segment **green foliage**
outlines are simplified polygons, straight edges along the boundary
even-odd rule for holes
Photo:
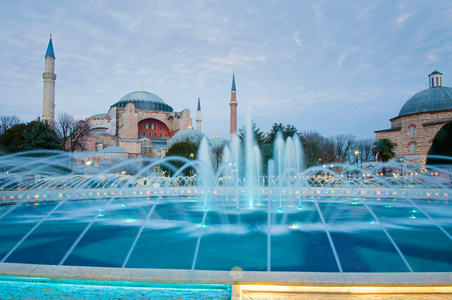
[[[199,146],[196,145],[188,142],[180,142],[175,144],[171,147],[168,150],[166,157],[171,156],[181,156],[190,159],[195,159],[198,151]],[[192,168],[188,168],[183,171],[183,175],[189,176],[194,173],[194,169]],[[171,168],[165,167],[163,165],[162,169],[170,174],[171,177],[174,174],[172,169]],[[178,169],[183,166],[183,162],[172,162],[176,169]]]
[[[269,134],[268,135],[268,142],[272,144],[276,138],[276,136],[277,132],[281,132],[285,141],[286,138],[291,137],[298,132],[297,128],[295,126],[288,124],[284,126],[282,123],[274,123]]]
[[[5,152],[10,153],[14,153],[19,152],[23,150],[23,145],[25,140],[24,136],[26,125],[24,124],[17,124],[6,130],[0,137],[0,149]]]
[[[432,146],[429,150],[427,160],[427,165],[438,164],[452,164],[452,160],[448,159],[443,159],[439,158],[431,157],[432,155],[452,157],[452,122],[449,122],[440,129],[433,140]]]
[[[54,131],[47,123],[42,123],[39,119],[25,124],[18,124],[13,126],[4,132],[0,137],[0,150],[10,153],[14,153],[22,151],[39,150],[61,150],[60,142]]]
[[[24,139],[23,150],[27,151],[32,150],[61,150],[60,142],[54,130],[46,123],[42,122],[38,119],[37,121],[33,121],[27,124],[24,134]]]
[[[395,146],[390,139],[386,138],[382,138],[374,142],[374,146],[372,150],[378,161],[386,162],[395,157]]]
[[[257,127],[256,123],[252,122],[252,129],[254,137],[254,139],[259,146],[260,147],[265,141],[264,137],[264,133],[258,128]],[[239,131],[238,135],[241,141],[242,145],[245,145],[246,141],[246,125],[243,126],[243,127],[239,129]]]

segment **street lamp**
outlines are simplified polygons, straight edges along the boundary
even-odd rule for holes
[[[192,152],[189,157],[190,157],[191,161],[192,160],[194,159],[194,155]]]
[[[359,150],[355,150],[354,154],[355,156],[355,161],[358,166],[359,160],[358,161],[359,158],[359,154],[360,154]]]

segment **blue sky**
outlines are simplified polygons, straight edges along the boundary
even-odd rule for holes
[[[127,93],[140,89],[143,81],[144,89],[159,96],[177,112],[189,108],[195,124],[197,99],[201,97],[203,133],[212,138],[218,131],[221,137],[229,138],[229,105],[232,74],[236,77],[238,108],[238,128],[243,126],[249,113],[262,130],[269,130],[274,122],[295,125],[299,131],[314,130],[325,136],[353,134],[360,138],[374,138],[374,130],[390,128],[389,119],[398,115],[400,108],[412,95],[428,87],[428,75],[436,69],[442,72],[444,86],[452,86],[452,2],[448,1],[233,1],[0,1],[0,73],[0,100],[2,104],[1,115],[16,115],[26,122],[42,114],[44,56],[51,32],[56,56],[56,115],[67,111],[80,119],[108,111],[109,107]]]

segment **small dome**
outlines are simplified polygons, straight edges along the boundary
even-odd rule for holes
[[[217,137],[210,139],[210,142],[213,148],[217,150],[222,150],[224,147],[228,142],[226,139],[218,137]]]
[[[187,142],[192,143],[198,145],[200,145],[202,140],[207,137],[201,132],[197,130],[193,129],[188,129],[177,132],[172,138],[171,138],[168,144],[168,147],[170,147],[177,143],[182,142]],[[210,147],[210,143],[209,141],[209,145]]]
[[[440,86],[436,86],[422,91],[416,94],[409,99],[403,106],[400,111],[399,116],[402,116],[416,113],[436,111],[447,110],[452,110],[452,88]]]
[[[134,103],[135,109],[148,110],[153,110],[173,112],[173,108],[165,103],[160,97],[152,93],[145,91],[136,91],[128,94],[124,96],[117,102],[110,107],[114,107],[125,108],[128,103]]]
[[[127,153],[127,152],[124,148],[117,146],[110,146],[108,147],[107,147],[100,151],[100,152],[105,153]]]

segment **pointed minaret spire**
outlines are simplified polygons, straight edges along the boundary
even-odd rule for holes
[[[235,79],[235,75],[233,72],[232,84],[231,93],[230,112],[230,135],[231,139],[232,139],[237,130],[237,106],[238,104],[236,100],[236,90]]]
[[[200,97],[198,97],[197,115],[197,120],[196,118],[197,126],[197,130],[200,131],[201,131],[201,123],[202,121],[201,116],[201,112]]]
[[[144,91],[143,83],[142,81],[142,86],[140,91]]]
[[[50,39],[48,45],[45,57],[45,71],[43,74],[44,83],[43,94],[43,108],[42,121],[48,123],[52,128],[54,125],[54,121],[55,99],[55,86],[56,74],[54,73],[55,65],[55,58],[52,40],[52,36],[50,34]]]
[[[50,33],[50,38],[47,49],[45,56],[46,58],[49,57],[55,59],[54,51],[53,49],[52,36]]]
[[[233,72],[232,86],[231,91],[236,92],[235,78],[235,74]]]

